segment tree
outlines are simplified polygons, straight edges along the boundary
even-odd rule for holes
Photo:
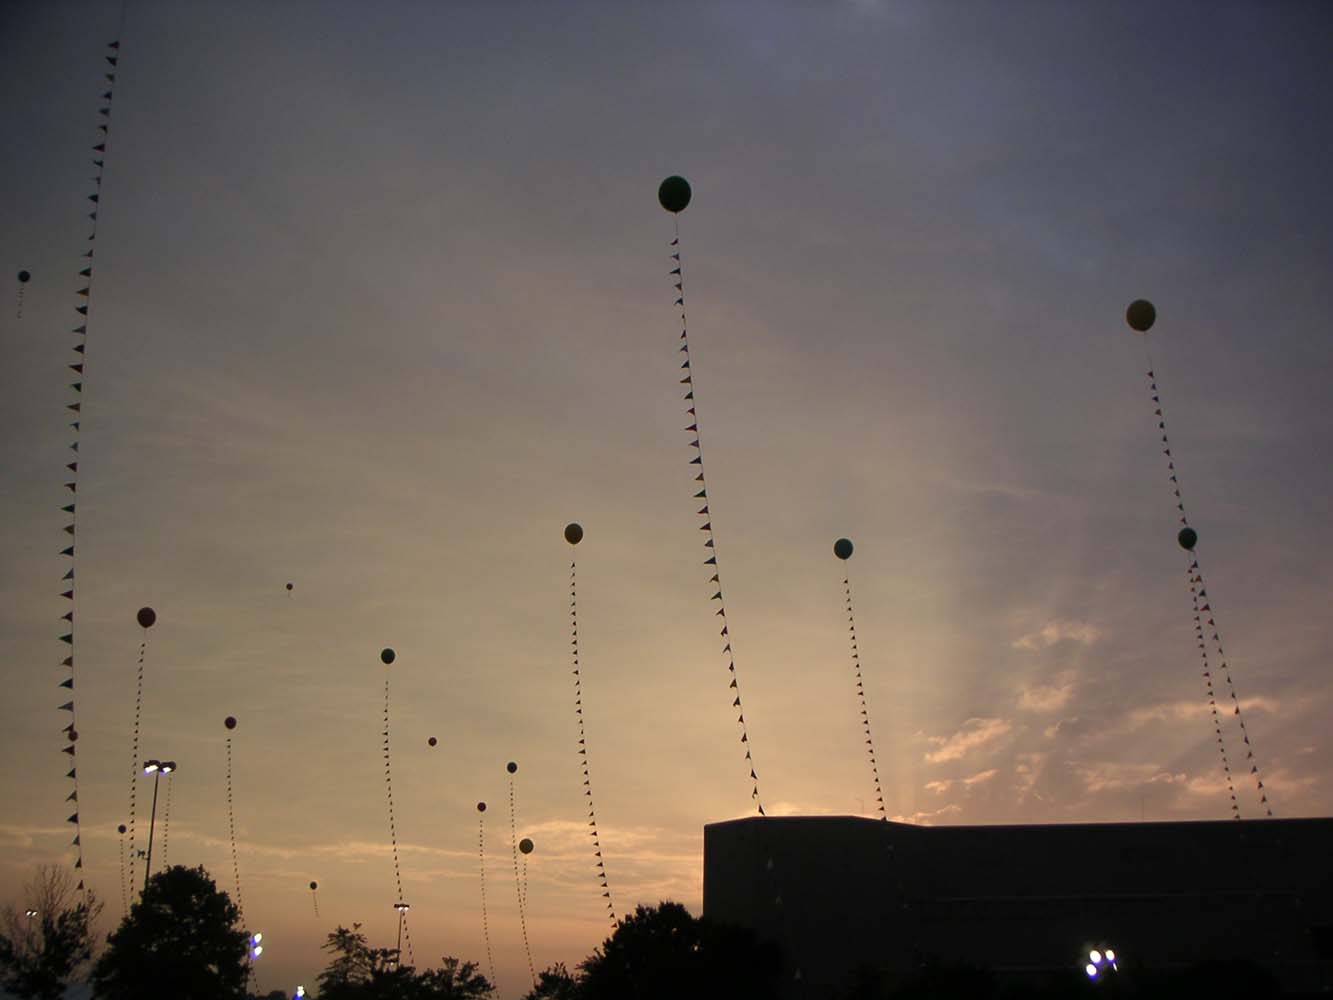
[[[781,951],[775,943],[759,942],[753,931],[693,918],[681,904],[664,901],[656,908],[639,905],[633,915],[622,922],[610,938],[580,966],[584,976],[579,996],[585,1000],[676,1000],[684,996],[724,996],[760,1000],[778,997],[777,983],[781,968]]]
[[[538,984],[522,1000],[581,1000],[581,980],[571,975],[563,963],[558,963],[538,973]]]
[[[239,926],[240,914],[225,892],[220,891],[204,869],[174,866],[151,877],[141,898],[108,940],[108,948],[94,968],[92,978],[98,1000],[134,1000],[148,996],[190,997],[194,1000],[235,1000],[246,997],[248,933]]]
[[[431,1000],[478,1000],[489,996],[493,990],[492,984],[480,973],[477,963],[463,961],[451,956],[443,956],[439,969],[427,970],[418,977],[418,983],[422,991],[422,996]]]
[[[67,868],[40,864],[30,881],[24,885],[22,906],[10,904],[0,916],[0,987],[19,997],[40,1000],[59,1000],[78,972],[92,957],[92,925],[102,910],[102,905],[91,892],[85,893],[78,889]]]

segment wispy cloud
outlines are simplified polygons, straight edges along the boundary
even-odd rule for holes
[[[960,730],[948,737],[929,737],[929,741],[938,747],[936,751],[928,752],[924,759],[929,763],[940,763],[960,759],[966,755],[1008,734],[1012,729],[1012,723],[1006,719],[974,717],[968,720]]]
[[[1018,706],[1021,710],[1042,713],[1057,711],[1065,707],[1072,699],[1075,689],[1075,684],[1072,672],[1064,672],[1056,678],[1053,684],[1034,684],[1025,686],[1019,691]]]
[[[1103,637],[1103,630],[1089,623],[1072,620],[1052,620],[1034,631],[1021,636],[1012,643],[1013,649],[1036,650],[1048,648],[1062,642],[1073,642],[1086,646],[1091,646]]]
[[[989,782],[999,773],[999,768],[991,768],[972,775],[957,779],[942,779],[929,782],[925,785],[926,789],[940,795],[955,787],[960,787],[965,790],[969,790],[975,786]]]
[[[1124,724],[1132,732],[1152,723],[1188,721],[1209,715],[1213,708],[1203,700],[1180,700],[1160,703],[1133,710],[1125,716]],[[1246,712],[1260,712],[1272,715],[1279,711],[1280,705],[1276,699],[1260,696],[1239,699],[1240,708]],[[1235,714],[1229,703],[1219,703],[1218,710],[1225,715]]]

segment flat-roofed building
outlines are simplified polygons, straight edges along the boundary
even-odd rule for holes
[[[1137,968],[1168,970],[1216,959],[1246,959],[1266,965],[1285,985],[1306,990],[1333,989],[1333,819],[1269,819],[1248,821],[923,827],[862,817],[749,817],[705,826],[703,915],[754,929],[784,945],[790,996],[819,997],[847,985],[858,966],[876,966],[892,980],[910,974],[927,956],[985,966],[1006,978],[1045,976],[1057,970],[1083,967],[1090,950],[1111,947],[1126,974]]]

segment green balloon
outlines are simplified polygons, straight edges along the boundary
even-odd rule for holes
[[[658,193],[659,202],[666,211],[673,213],[679,213],[687,207],[691,199],[691,187],[686,179],[677,175],[672,175],[661,182]]]
[[[1193,551],[1197,545],[1198,539],[1198,534],[1193,528],[1185,527],[1178,534],[1178,542],[1182,548],[1189,551]]]
[[[834,545],[834,553],[838,559],[845,561],[850,558],[854,549],[853,544],[848,538],[839,538]]]
[[[390,665],[396,660],[396,652],[391,648],[385,648],[381,651],[380,658],[385,665]]]
[[[1146,333],[1154,325],[1156,317],[1156,310],[1152,303],[1145,299],[1139,299],[1132,302],[1126,310],[1126,319],[1129,326],[1138,333]]]
[[[567,542],[572,545],[576,545],[582,540],[584,533],[580,524],[572,522],[564,528],[564,537]]]

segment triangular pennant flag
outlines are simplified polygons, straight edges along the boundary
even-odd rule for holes
[[[69,678],[59,684],[60,687],[70,689],[72,690],[74,685],[73,678]]]

